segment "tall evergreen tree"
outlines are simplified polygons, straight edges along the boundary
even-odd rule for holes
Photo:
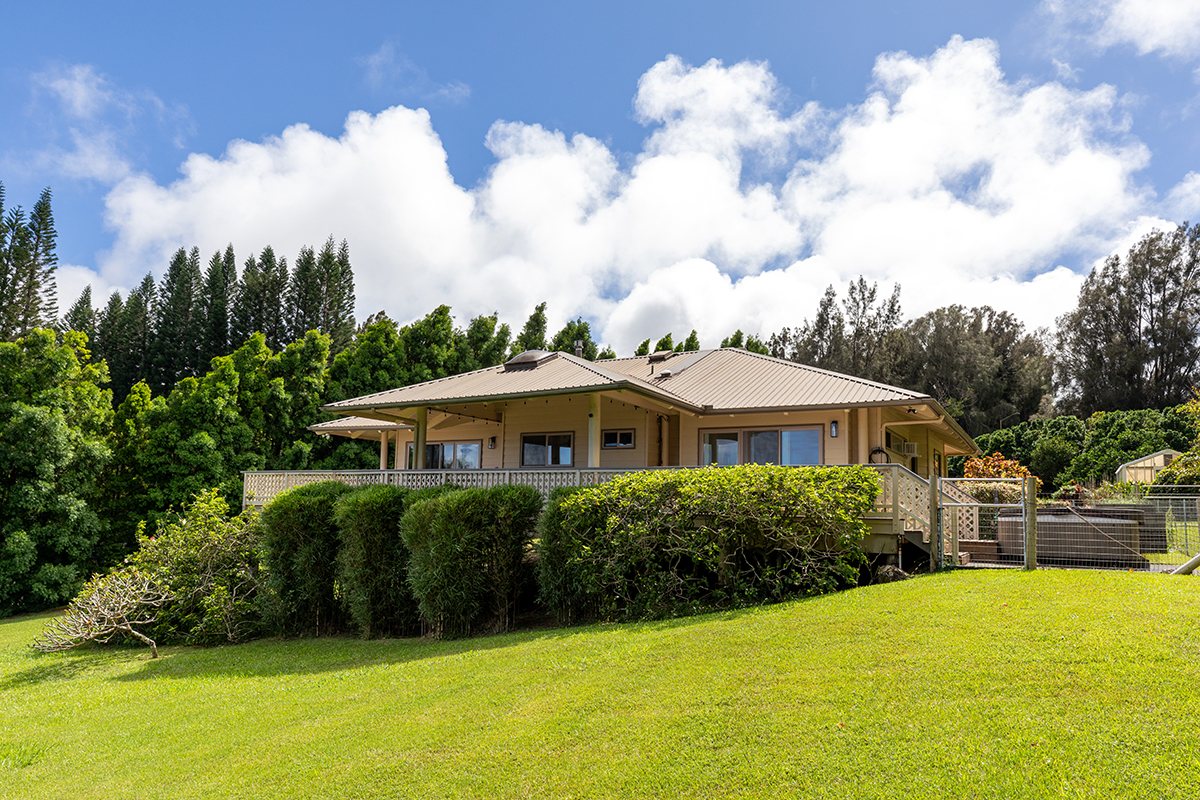
[[[91,285],[87,285],[82,291],[79,297],[69,310],[62,320],[59,327],[65,331],[72,330],[81,332],[87,335],[89,347],[95,357],[95,348],[97,317],[96,312],[92,305],[92,292]]]
[[[265,334],[267,347],[273,351],[281,350],[288,343],[289,331],[286,315],[286,306],[289,278],[289,272],[286,258],[276,257],[272,248],[268,246],[263,249],[259,257],[259,267],[261,274],[261,305],[262,315],[259,329]]]
[[[231,243],[223,253],[215,252],[210,260],[204,278],[199,307],[203,335],[197,365],[197,374],[205,372],[211,359],[220,355],[227,355],[235,348],[231,338],[231,317],[233,301],[237,286],[236,260]]]
[[[700,344],[696,330],[693,329],[683,344],[683,352],[693,352],[701,350]]]
[[[353,338],[355,327],[354,311],[355,299],[355,287],[348,243],[344,238],[339,246],[333,262],[332,276],[327,282],[324,308],[323,329],[330,337],[330,350],[331,358],[349,346]],[[326,249],[332,249],[332,237],[330,237],[319,259],[322,263],[326,263]],[[507,347],[508,328],[505,324],[504,328]]]
[[[57,322],[58,312],[54,274],[56,269],[56,233],[51,205],[51,190],[45,188],[27,219],[19,205],[5,214],[3,208],[4,192],[0,184],[0,338],[12,341],[40,327],[53,327]]]
[[[199,248],[193,248],[190,254],[181,247],[172,259],[161,285],[154,315],[154,333],[150,356],[150,381],[152,388],[161,394],[168,392],[180,378],[196,375],[202,336],[202,322],[198,303],[202,282]]]
[[[672,334],[669,332],[655,344],[653,352],[667,351],[674,350],[675,347]]]
[[[288,324],[288,338],[293,341],[301,339],[308,330],[322,330],[325,284],[330,272],[321,273],[318,268],[317,258],[312,248],[304,245],[296,258],[287,292],[286,303],[286,316]],[[330,267],[335,267],[332,250],[330,250]]]
[[[241,277],[237,284],[237,288],[231,309],[231,343],[238,346],[246,341],[253,333],[261,331],[265,314],[263,307],[262,275],[257,258],[252,254],[244,263]]]
[[[124,302],[119,291],[113,291],[105,308],[100,311],[97,316],[95,341],[91,344],[94,361],[104,360],[108,363],[115,404],[119,405],[124,395],[118,393],[118,379],[125,376],[118,374],[119,358],[127,353],[128,345],[124,331]],[[124,386],[126,392],[129,386]]]

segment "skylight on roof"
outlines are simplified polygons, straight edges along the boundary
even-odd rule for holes
[[[535,369],[537,365],[558,355],[557,352],[541,350],[526,350],[511,359],[505,363],[504,368],[506,371],[518,369]]]

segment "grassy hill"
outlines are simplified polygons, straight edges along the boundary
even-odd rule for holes
[[[156,662],[143,649],[88,649],[68,654],[36,655],[25,645],[40,630],[42,616],[0,621],[0,798],[781,797],[1195,797],[1200,773],[1200,612],[1198,579],[1132,573],[975,571],[951,573],[777,606],[656,623],[535,631],[459,642],[322,640],[268,641],[215,649],[167,648]]]

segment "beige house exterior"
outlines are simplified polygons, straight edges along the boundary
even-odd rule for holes
[[[381,441],[381,469],[519,470],[572,469],[620,470],[744,463],[811,464],[899,464],[920,476],[945,475],[948,456],[978,453],[973,441],[931,396],[733,348],[682,353],[664,352],[646,356],[590,362],[569,353],[534,351],[522,353],[507,364],[330,404],[323,409],[343,418],[311,427],[316,433]]]

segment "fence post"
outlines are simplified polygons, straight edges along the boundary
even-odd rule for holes
[[[931,474],[929,478],[929,536],[932,566],[934,571],[941,571],[944,567],[944,553],[943,532],[938,520],[940,508],[938,476]]]
[[[1025,569],[1032,570],[1037,569],[1037,478],[1032,476],[1025,479],[1024,506],[1024,553]]]

